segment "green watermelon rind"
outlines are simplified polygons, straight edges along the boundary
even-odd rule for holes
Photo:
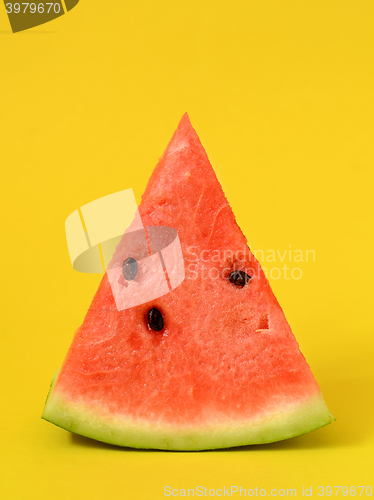
[[[328,425],[334,417],[330,414],[322,395],[319,391],[303,401],[278,406],[276,410],[252,420],[244,422],[230,421],[202,426],[181,427],[141,420],[136,421],[106,412],[101,408],[101,415],[83,404],[70,401],[64,398],[62,394],[53,390],[57,376],[57,372],[52,383],[43,413],[42,418],[68,431],[103,442],[119,446],[143,449],[151,449],[189,451],[194,451],[225,448],[248,445],[270,443],[298,436]]]

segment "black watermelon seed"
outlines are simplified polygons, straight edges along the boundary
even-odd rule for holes
[[[138,271],[138,266],[137,262],[134,258],[130,257],[123,262],[122,269],[123,274],[124,278],[128,281],[132,281],[136,276]]]
[[[229,279],[231,283],[235,285],[240,287],[244,287],[246,284],[251,278],[251,276],[250,276],[243,271],[235,271],[230,274]]]
[[[154,308],[153,308],[149,311],[148,316],[148,321],[149,325],[152,330],[159,331],[163,329],[164,325],[164,323],[162,315],[158,309]]]

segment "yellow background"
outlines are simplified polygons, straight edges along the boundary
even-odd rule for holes
[[[1,441],[0,494],[3,499],[81,498],[162,499],[165,484],[178,488],[240,486],[248,488],[298,488],[313,486],[314,498],[319,485],[366,485],[373,481],[373,320],[374,6],[372,1],[287,0],[110,2],[83,0],[71,12],[48,24],[23,33],[11,34],[4,8],[0,7],[1,170],[2,256]],[[100,276],[79,274],[70,265],[64,230],[65,218],[78,207],[107,194],[132,187],[138,202],[153,168],[185,110],[199,134],[252,249],[283,251],[288,249],[315,250],[315,262],[296,264],[304,272],[301,280],[270,280],[337,422],[328,427],[282,443],[225,451],[194,453],[149,452],[115,448],[72,435],[40,419],[52,375],[59,366],[99,284]]]

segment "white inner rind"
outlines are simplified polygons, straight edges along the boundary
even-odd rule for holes
[[[317,393],[303,401],[281,405],[277,410],[248,421],[227,420],[200,426],[176,426],[171,424],[150,422],[143,420],[136,420],[120,415],[99,414],[83,404],[70,401],[60,393],[53,390],[54,380],[46,403],[42,418],[67,430],[84,436],[115,445],[145,449],[182,450],[196,450],[226,448],[251,444],[260,444],[278,441],[297,436],[319,428],[330,423],[332,416],[329,412],[321,393]]]

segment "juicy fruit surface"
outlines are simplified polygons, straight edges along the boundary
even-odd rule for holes
[[[79,417],[67,417],[71,405],[71,414],[111,421],[108,425],[114,428],[122,418],[122,428],[151,426],[150,436],[172,429],[181,435],[185,429],[221,428],[223,433],[230,434],[229,428],[264,421],[270,416],[286,414],[290,424],[283,434],[266,431],[259,442],[276,439],[292,436],[292,411],[308,405],[308,401],[319,401],[318,418],[302,416],[294,431],[299,434],[329,423],[328,412],[317,384],[302,354],[279,305],[259,264],[250,251],[201,144],[188,119],[185,115],[148,183],[139,211],[145,226],[170,226],[178,231],[184,258],[185,278],[182,284],[168,294],[150,302],[122,311],[117,311],[108,278],[104,276],[84,321],[77,333],[52,391],[50,405],[61,398],[64,416],[57,424],[74,431],[65,421],[79,421]],[[148,312],[155,307],[162,315],[164,326],[158,333],[148,326]],[[243,287],[234,285],[228,277],[235,271],[243,271],[252,278]],[[109,438],[103,438],[88,425],[77,432],[111,442]],[[224,446],[257,442],[248,436],[240,442],[221,440]],[[127,439],[116,439],[114,443],[137,446],[136,436]],[[150,437],[142,439],[141,447],[156,446]],[[120,242],[113,260],[123,256],[125,250]],[[48,410],[48,420],[54,421],[53,410]]]

